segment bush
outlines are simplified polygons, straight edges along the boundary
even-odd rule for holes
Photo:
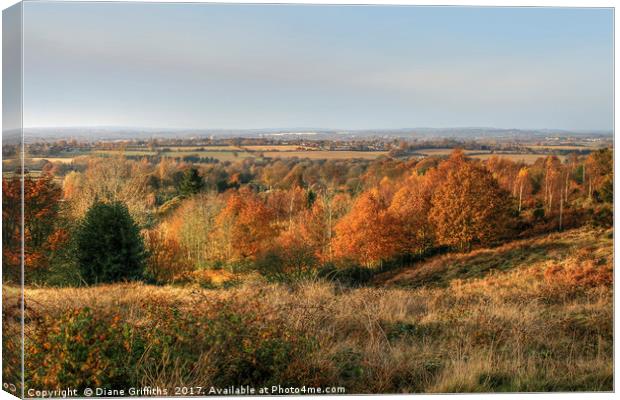
[[[225,301],[217,301],[206,309],[191,313],[185,313],[170,305],[151,307],[148,312],[148,319],[157,322],[141,332],[147,350],[140,359],[139,368],[145,370],[148,375],[155,376],[174,369],[176,374],[183,376],[190,376],[192,371],[200,370],[208,375],[202,383],[215,386],[242,385],[267,386],[280,383],[303,384],[303,376],[299,381],[290,382],[299,372],[291,360],[303,360],[313,349],[313,342],[300,332],[289,328],[278,322],[278,317],[268,312],[253,298],[233,303]]]
[[[330,264],[325,266],[319,270],[318,275],[319,277],[334,281],[346,286],[358,286],[368,284],[373,277],[378,273],[383,271],[383,269],[379,269],[375,270],[356,265],[347,266],[342,268],[337,268],[333,265]]]
[[[82,278],[88,284],[142,279],[143,277],[146,254],[139,229],[131,217],[127,208],[123,203],[115,202],[108,204],[98,202],[93,204],[87,212],[82,223],[77,232],[77,259]]]
[[[590,210],[590,224],[594,227],[598,227],[609,228],[613,227],[613,210],[610,206],[604,205]]]
[[[231,302],[224,300],[202,302],[191,312],[167,301],[142,304],[139,320],[126,320],[111,312],[93,310],[87,307],[78,308],[33,318],[27,335],[26,356],[27,386],[33,388],[50,388],[73,387],[80,391],[87,387],[96,387],[110,389],[125,389],[145,384],[156,385],[153,381],[145,381],[145,377],[156,377],[166,382],[178,384],[178,377],[195,378],[203,386],[249,385],[258,387],[279,384],[292,386],[307,384],[322,372],[307,367],[312,353],[317,350],[317,343],[304,332],[286,325],[279,311],[264,306],[258,299],[239,298]]]
[[[98,315],[88,308],[67,310],[59,316],[46,316],[29,338],[25,361],[26,381],[31,388],[52,388],[73,387],[80,391],[87,387],[95,387],[112,389],[129,387],[134,369],[134,362],[129,342],[127,339],[129,331],[125,325],[121,324],[118,316]]]

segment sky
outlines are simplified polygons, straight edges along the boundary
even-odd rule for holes
[[[421,127],[487,127],[533,129],[611,130],[613,126],[613,11],[609,9],[278,5],[227,5],[223,4],[26,2],[24,8],[24,125],[28,127],[59,126],[123,126],[168,128],[239,129],[264,128],[382,129]]]

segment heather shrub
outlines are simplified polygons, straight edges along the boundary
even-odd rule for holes
[[[584,260],[579,262],[561,265],[557,264],[551,266],[545,269],[544,274],[544,278],[545,284],[544,291],[549,297],[562,299],[573,297],[590,289],[598,287],[611,287],[613,283],[613,267],[608,264],[599,265],[595,260]]]
[[[129,340],[129,327],[120,321],[120,317],[96,312],[86,307],[67,310],[59,315],[47,315],[39,320],[36,327],[28,337],[25,362],[26,381],[32,388],[54,388],[73,387],[79,390],[87,387],[112,388],[123,388],[129,386],[134,372],[134,357]]]
[[[16,291],[3,290],[2,299],[2,355],[3,359],[2,368],[2,376],[3,382],[11,382],[16,383],[21,381],[21,364],[19,361],[21,358],[21,311],[20,307],[21,299]]]
[[[72,386],[80,390],[87,387],[120,389],[138,385],[143,377],[158,377],[169,383],[176,381],[172,376],[194,377],[206,385],[224,386],[232,384],[241,385],[304,384],[305,375],[298,373],[303,367],[302,362],[316,347],[315,343],[302,332],[288,328],[276,316],[264,314],[256,304],[238,304],[219,301],[205,309],[188,312],[170,304],[145,304],[143,308],[145,324],[122,321],[118,315],[100,314],[87,307],[71,309],[58,315],[48,315],[39,319],[27,342],[26,379],[30,388]]]
[[[138,366],[147,372],[146,376],[160,376],[167,370],[173,370],[182,376],[191,376],[196,371],[209,374],[204,384],[224,386],[233,383],[237,385],[268,385],[286,382],[293,384],[292,377],[299,379],[293,360],[302,358],[313,350],[313,342],[301,332],[288,328],[280,322],[276,316],[261,311],[261,307],[254,301],[247,303],[234,303],[219,301],[205,309],[190,313],[181,312],[177,307],[163,306],[151,307],[148,312],[148,319],[156,323],[142,332],[142,339],[147,349]],[[296,383],[304,383],[301,379]]]

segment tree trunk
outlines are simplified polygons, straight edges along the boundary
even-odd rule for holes
[[[563,210],[563,205],[564,203],[562,197],[560,200],[560,206],[559,223],[559,228],[560,232],[562,230],[562,226]]]
[[[326,193],[324,197],[325,206],[326,205],[328,210],[327,233],[327,242],[328,258],[330,262],[333,261],[332,248],[332,205],[331,201],[330,196]]]
[[[569,182],[569,172],[568,168],[566,173],[565,188],[565,200],[568,204],[568,200]]]
[[[289,209],[289,230],[291,230],[293,223],[293,212],[294,200],[294,196],[291,196],[290,204]]]

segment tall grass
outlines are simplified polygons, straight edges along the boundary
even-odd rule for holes
[[[287,285],[255,280],[227,290],[195,287],[156,287],[139,284],[119,284],[87,288],[27,289],[27,382],[28,386],[74,384],[96,378],[102,386],[147,385],[171,388],[178,385],[291,385],[344,386],[348,393],[372,393],[613,390],[613,346],[612,243],[608,232],[583,229],[528,242],[532,246],[567,241],[567,245],[542,257],[514,258],[511,267],[485,269],[483,274],[468,274],[466,269],[474,267],[480,254],[469,255],[469,262],[459,259],[462,271],[440,285],[405,288],[380,286],[351,288],[318,279]],[[63,353],[74,332],[61,339],[57,333],[77,324],[92,335],[105,335],[104,341],[81,336],[98,353],[77,358]],[[63,375],[61,381],[53,370],[53,359],[63,358],[80,365],[79,373]],[[44,367],[37,355],[40,349],[53,356]],[[98,372],[103,366],[116,372],[112,381]],[[515,249],[492,249],[500,260],[503,253]],[[92,357],[107,357],[104,363],[89,363]],[[102,330],[93,325],[114,326]]]

